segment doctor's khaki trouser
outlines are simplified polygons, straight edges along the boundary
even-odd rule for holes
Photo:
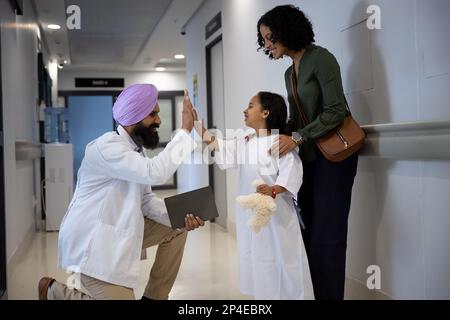
[[[156,256],[153,264],[148,282],[143,295],[148,298],[160,300],[167,299],[176,278],[181,263],[187,235],[187,231],[174,230],[149,219],[145,218],[145,224],[143,244],[143,249],[156,245],[158,245]],[[81,274],[80,281],[82,285],[88,294],[75,289],[69,289],[65,284],[54,281],[48,291],[47,295],[49,300],[131,300],[135,299],[133,289],[109,283]]]

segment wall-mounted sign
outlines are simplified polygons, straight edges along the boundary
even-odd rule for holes
[[[206,25],[205,30],[205,39],[207,39],[218,30],[222,27],[221,15],[221,11]]]
[[[82,87],[87,87],[91,88],[94,87],[105,88],[120,87],[120,88],[124,87],[124,79],[122,78],[75,78],[75,87],[79,88]]]

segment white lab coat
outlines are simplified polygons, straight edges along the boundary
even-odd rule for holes
[[[304,299],[305,284],[310,278],[302,264],[307,260],[305,252],[298,218],[293,204],[293,200],[300,188],[302,181],[302,165],[298,154],[294,151],[279,159],[270,156],[268,151],[274,142],[276,135],[264,137],[257,137],[253,134],[247,134],[248,140],[243,136],[230,140],[218,140],[220,150],[216,152],[216,161],[221,169],[239,168],[239,195],[247,195],[256,192],[252,182],[257,179],[263,179],[268,186],[279,185],[288,190],[276,196],[277,209],[273,214],[268,225],[257,234],[247,225],[250,215],[250,209],[245,209],[236,205],[236,224],[239,267],[239,281],[241,293],[252,295],[257,299]]]
[[[163,183],[169,179],[183,161],[195,149],[195,142],[185,130],[180,130],[162,152],[157,156],[151,159],[138,152],[137,147],[124,128],[118,126],[118,132],[109,132],[88,144],[85,151],[85,156],[79,169],[76,190],[60,228],[59,239],[59,256],[58,263],[60,267],[77,271],[106,282],[132,288],[138,287],[140,256],[143,242],[144,224],[144,216],[164,225],[170,226],[166,208],[163,201],[152,192],[151,185]]]

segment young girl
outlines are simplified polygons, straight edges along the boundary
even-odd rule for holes
[[[244,110],[244,117],[246,126],[252,128],[248,132],[231,140],[222,140],[215,137],[197,122],[196,129],[198,133],[209,146],[215,149],[215,160],[221,169],[239,168],[239,195],[246,195],[258,192],[275,198],[277,209],[273,214],[268,224],[257,233],[247,225],[251,212],[238,206],[236,214],[236,224],[239,265],[240,291],[244,294],[251,295],[258,299],[304,299],[305,276],[304,263],[305,256],[298,217],[293,202],[301,185],[302,165],[296,150],[292,151],[282,158],[272,156],[277,150],[268,151],[276,140],[279,134],[289,134],[286,130],[287,109],[283,98],[279,95],[267,92],[260,92],[250,100],[248,108]],[[266,183],[256,189],[251,183],[256,180],[262,180]]]

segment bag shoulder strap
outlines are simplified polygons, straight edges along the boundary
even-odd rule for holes
[[[349,107],[349,105],[346,98],[345,93],[344,95],[344,99],[346,108],[350,116],[351,115],[352,117],[352,113]]]
[[[303,123],[305,127],[306,126],[310,123],[309,122],[304,112],[304,110],[301,104],[299,96],[297,90],[297,76],[295,70],[295,66],[293,63],[292,67],[291,78],[291,89],[294,100],[296,106]]]
[[[305,126],[309,124],[309,121],[308,121],[301,103],[300,100],[297,90],[297,76],[295,70],[295,66],[293,63],[292,67],[291,78],[291,87],[292,93],[295,103],[303,122]],[[344,95],[344,99],[347,112],[348,111],[349,115],[352,115],[351,111],[348,104],[345,94]]]

